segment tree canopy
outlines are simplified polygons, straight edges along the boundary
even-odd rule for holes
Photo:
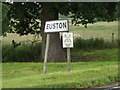
[[[78,23],[80,23],[86,26],[87,26],[88,23],[95,23],[97,18],[99,19],[100,18],[106,21],[113,21],[115,19],[114,14],[117,10],[116,8],[117,4],[117,2],[83,2],[85,3],[81,2],[65,2],[67,3],[63,2],[60,3],[54,2],[55,3],[51,2],[53,3],[48,3],[50,7],[52,7],[54,10],[56,12],[66,16],[70,14],[68,13],[72,13],[73,22]],[[19,34],[22,35],[26,35],[30,33],[32,34],[40,32],[41,24],[40,26],[41,14],[42,9],[41,5],[44,3],[36,2],[37,3],[29,2],[23,2],[25,3],[19,2],[14,2],[14,3],[10,5],[10,8],[7,14],[10,21],[9,24],[10,28],[11,26],[10,32],[14,32]],[[4,22],[3,23],[4,25]]]
[[[7,13],[8,12],[10,8],[9,5],[3,4],[2,5],[2,35],[5,36],[7,31],[9,31],[11,26],[9,26],[10,24]]]

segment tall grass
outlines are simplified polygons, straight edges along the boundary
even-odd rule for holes
[[[3,51],[2,49],[3,58],[3,62],[9,62],[7,61],[11,62],[15,62],[13,61],[19,62],[28,61],[26,62],[33,61],[39,61],[40,59],[41,44],[40,43],[36,43],[38,44],[35,44],[33,47],[32,44],[21,44],[23,45],[16,47],[18,48],[13,48],[13,46],[9,44],[3,45]]]
[[[21,44],[23,45],[16,47],[18,48],[12,48],[14,47],[10,44],[5,44],[1,47],[3,47],[2,55],[3,53],[3,62],[30,62],[41,61],[40,58],[41,47],[41,43],[37,43],[32,46],[32,44],[28,43],[24,44]],[[100,38],[92,38],[88,39],[76,38],[74,41],[74,49],[72,53],[76,53],[76,50],[88,50],[101,49],[105,49],[118,48],[118,43],[120,40],[117,40],[113,42],[109,41],[105,41],[104,39]]]
[[[119,44],[118,46],[119,40],[114,40],[114,42],[104,40],[103,38],[96,38],[84,39],[80,37],[78,39],[77,37],[74,41],[74,48],[77,49],[101,49],[110,48],[108,49],[113,48],[118,48]]]

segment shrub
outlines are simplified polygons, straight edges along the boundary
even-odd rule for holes
[[[117,40],[113,42],[109,41],[105,41],[104,39],[100,38],[92,38],[88,39],[76,38],[74,41],[74,48],[77,49],[98,49],[111,48],[118,48],[118,46],[119,40]]]
[[[18,48],[12,48],[14,47],[10,44],[5,44],[2,46],[2,50],[3,62],[30,62],[41,61],[40,58],[41,47],[41,43],[36,43],[33,45],[29,43],[25,43],[27,44],[23,44],[17,47]],[[105,41],[104,39],[100,38],[92,38],[88,39],[76,38],[74,41],[74,49],[76,50],[80,49],[84,50],[97,49],[113,48],[118,48],[119,44],[120,46],[120,41],[119,39],[113,42],[109,41]]]
[[[9,44],[4,45],[2,46],[3,50],[2,48],[3,59],[3,62],[13,62],[13,61],[17,62],[21,62],[25,61],[23,62],[28,61],[26,62],[31,61],[40,61],[40,57],[41,45],[40,43],[36,43],[33,47],[32,44],[23,44],[20,46],[16,48],[13,48],[13,46]]]

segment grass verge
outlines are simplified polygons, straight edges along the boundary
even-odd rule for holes
[[[69,72],[67,72],[67,63],[48,63],[47,66],[47,74],[43,75],[42,73],[43,69],[43,63],[3,63],[3,88],[86,88],[91,87],[98,86],[114,82],[116,82],[119,80],[118,75],[118,56],[117,54],[118,50],[116,49],[111,49],[109,50],[97,50],[91,53],[91,55],[94,54],[98,54],[104,53],[104,55],[109,55],[109,57],[97,58],[97,61],[92,62],[77,62],[71,63],[71,71]],[[88,54],[90,54],[89,51]]]

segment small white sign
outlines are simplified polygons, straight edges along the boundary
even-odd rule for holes
[[[45,26],[45,32],[44,30],[45,33],[54,32],[61,32],[68,31],[68,20],[57,20],[53,21],[46,21]]]
[[[73,48],[73,33],[71,32],[64,32],[63,35],[63,48]]]

